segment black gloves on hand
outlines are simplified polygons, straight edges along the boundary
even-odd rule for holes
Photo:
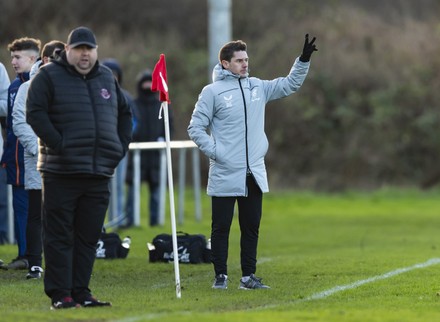
[[[318,51],[315,44],[314,43],[316,39],[316,37],[312,37],[314,38],[309,42],[309,36],[307,33],[305,36],[305,40],[304,44],[303,51],[299,59],[303,62],[309,62],[311,56],[314,51]]]

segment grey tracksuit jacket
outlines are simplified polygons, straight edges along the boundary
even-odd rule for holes
[[[246,183],[247,172],[251,172],[263,193],[269,191],[265,164],[264,159],[268,149],[268,141],[264,131],[265,107],[267,102],[285,97],[297,91],[303,83],[311,62],[303,63],[297,57],[288,75],[271,80],[263,80],[253,77],[241,77],[226,70],[219,64],[214,67],[212,83],[204,87],[198,98],[187,130],[190,137],[210,161],[207,190],[207,195],[220,197],[233,196],[247,196]]]
[[[32,67],[30,74],[30,79],[21,85],[17,93],[14,103],[12,114],[13,129],[14,133],[24,148],[24,165],[25,169],[24,178],[25,190],[39,190],[42,188],[41,183],[41,177],[39,171],[37,170],[38,152],[38,138],[30,126],[26,121],[26,102],[29,86],[32,79],[38,71],[42,61],[38,60]]]

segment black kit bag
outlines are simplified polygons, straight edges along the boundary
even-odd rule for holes
[[[178,258],[180,263],[189,263],[193,264],[204,263],[210,263],[210,259],[211,251],[205,236],[201,234],[190,234],[182,232],[177,232]],[[149,251],[149,258],[150,262],[170,262],[174,261],[173,245],[172,240],[172,235],[163,233],[158,235],[153,239],[152,244],[148,243],[147,244]]]
[[[118,234],[114,232],[110,233],[102,232],[100,238],[97,243],[96,248],[96,258],[101,259],[109,259],[122,258],[126,258],[128,255],[130,244],[130,237],[126,237],[122,241]]]

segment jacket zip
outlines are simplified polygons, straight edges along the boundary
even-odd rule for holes
[[[241,78],[238,79],[238,80],[240,88],[242,95],[244,109],[245,129],[245,138],[246,158],[246,168],[247,166],[246,174],[251,176],[252,172],[249,165],[248,145],[248,135],[247,116],[247,107],[245,99],[244,93],[241,82]]]
[[[97,173],[97,166],[96,162],[97,158],[96,153],[97,155],[97,149],[98,144],[97,142],[98,134],[97,136],[98,129],[98,125],[96,113],[97,113],[94,98],[93,93],[90,87],[90,85],[88,79],[86,75],[83,75],[83,80],[85,81],[87,89],[88,89],[89,95],[91,101],[91,105],[93,112],[95,124],[95,142],[94,146],[93,163],[93,171]]]
[[[16,185],[19,186],[20,184],[20,174],[19,157],[19,142],[18,138],[16,138],[15,147],[15,157],[16,175]]]

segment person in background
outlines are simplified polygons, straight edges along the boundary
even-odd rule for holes
[[[140,73],[137,79],[137,96],[135,99],[135,113],[138,117],[136,130],[133,135],[133,142],[150,142],[165,141],[165,127],[163,119],[159,119],[159,115],[161,107],[161,102],[159,99],[159,93],[151,91],[152,76],[152,72],[147,69]],[[141,182],[147,182],[149,189],[149,222],[150,226],[157,226],[159,222],[160,176],[160,150],[141,150]],[[127,226],[131,226],[134,220],[133,201],[133,173],[132,154],[129,154],[129,160],[127,174],[128,193],[126,206]],[[173,131],[173,114],[170,108],[169,113],[170,135]]]
[[[0,167],[0,245],[8,242],[8,210],[7,203],[8,199],[6,177],[6,170],[2,167]],[[0,117],[6,117],[8,108],[8,89],[10,84],[10,80],[6,69],[4,65],[0,62]],[[0,146],[3,147],[3,128],[1,128],[2,135],[0,137]],[[3,152],[3,148],[0,151],[0,159]],[[0,263],[1,267],[5,263]]]
[[[10,80],[6,69],[3,63],[0,62],[0,117],[5,117],[7,116],[8,106],[8,89],[10,85]]]
[[[116,193],[116,209],[112,208],[110,202],[110,218],[112,218],[115,226],[124,226],[121,223],[125,217],[124,213],[125,199],[125,182],[128,156],[126,155],[121,161],[117,167],[115,171],[116,183],[116,191],[111,193]],[[114,76],[118,82],[120,86],[122,86],[123,74],[122,69],[119,63],[116,59],[112,58],[107,58],[102,61],[102,64],[107,67],[112,71]],[[128,91],[121,87],[122,92],[125,94],[128,103],[131,109],[133,118],[133,131],[135,131],[137,122],[136,112],[135,105],[134,101],[131,95]]]
[[[28,212],[28,192],[24,186],[24,158],[23,147],[13,132],[12,111],[15,99],[20,86],[25,82],[29,80],[29,74],[32,67],[39,57],[41,44],[40,40],[32,38],[24,37],[13,41],[8,46],[12,59],[11,63],[17,75],[15,79],[10,85],[8,91],[8,109],[6,123],[6,136],[1,163],[6,170],[7,176],[7,183],[12,186],[12,197],[14,214],[15,236],[17,241],[18,251],[18,256],[5,267],[3,264],[2,268],[13,269],[28,269],[28,262],[25,257],[26,251],[26,231]]]
[[[17,93],[12,112],[13,126],[14,133],[24,148],[24,167],[25,171],[24,178],[24,182],[25,188],[28,192],[29,201],[28,206],[28,216],[26,232],[26,251],[25,258],[28,262],[29,270],[26,276],[27,279],[33,279],[40,278],[43,271],[42,266],[42,238],[41,215],[41,176],[37,170],[38,150],[38,139],[32,129],[26,121],[26,102],[29,85],[32,79],[38,71],[40,67],[48,63],[54,57],[54,53],[61,52],[64,48],[65,44],[60,41],[54,40],[47,43],[43,46],[41,57],[33,66],[30,73],[30,80],[22,84]]]
[[[43,249],[45,263],[44,288],[46,294],[51,300],[51,309],[112,306],[110,302],[102,301],[93,296],[89,286],[96,257],[96,245],[100,237],[109,201],[110,192],[109,183],[116,167],[126,154],[131,139],[132,125],[131,112],[125,97],[111,71],[99,63],[96,37],[88,27],[79,27],[72,30],[68,37],[65,49],[57,58],[41,68],[30,84],[26,106],[26,119],[39,138],[39,152],[38,169],[42,175]]]
[[[271,80],[263,80],[249,76],[249,61],[246,43],[240,40],[228,42],[219,51],[219,62],[213,69],[213,83],[204,87],[196,103],[188,129],[189,136],[210,161],[207,190],[208,195],[212,197],[211,247],[215,276],[212,287],[216,289],[226,289],[228,284],[228,273],[227,266],[229,235],[236,202],[238,205],[238,217],[241,234],[240,245],[240,252],[242,276],[239,283],[239,289],[269,289],[260,279],[255,276],[257,260],[257,248],[262,211],[262,194],[269,191],[264,159],[268,148],[268,141],[264,130],[265,106],[267,102],[285,97],[297,91],[303,83],[308,72],[311,54],[316,50],[314,37],[311,42],[306,34],[302,55],[295,60],[288,75]]]

